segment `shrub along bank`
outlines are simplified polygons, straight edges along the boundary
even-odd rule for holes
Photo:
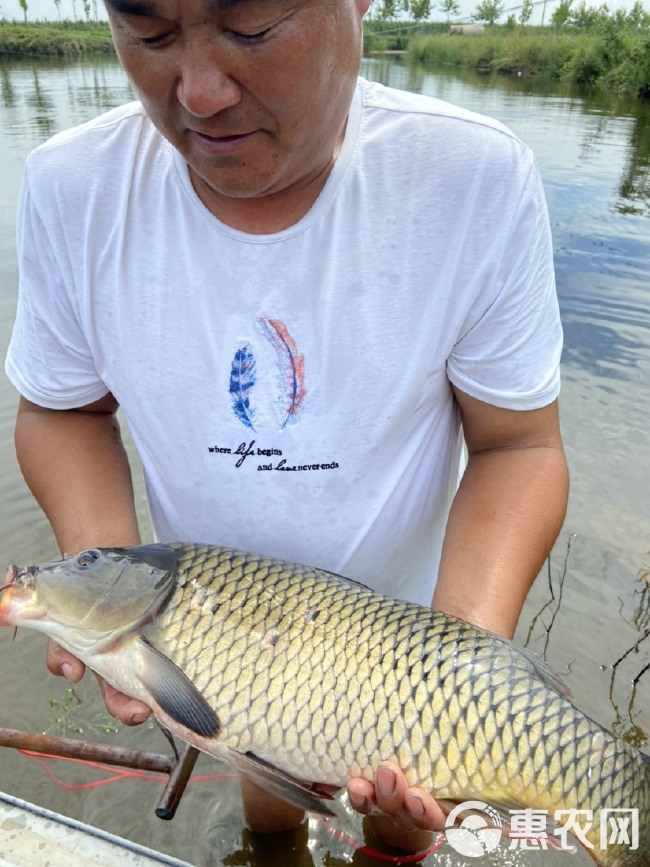
[[[624,92],[633,92],[645,99],[650,99],[650,17],[638,0],[629,11],[621,10],[610,12],[605,4],[599,8],[587,7],[584,1],[574,8],[572,0],[561,0],[551,18],[551,26],[543,28],[519,25],[512,15],[506,24],[487,26],[482,36],[415,35],[409,41],[407,55],[411,61],[488,68],[492,70],[521,74],[543,73],[571,81],[591,83]]]
[[[86,23],[81,21],[20,23],[0,20],[0,56],[66,56],[73,57],[86,54],[115,53],[107,23],[98,22]]]
[[[476,68],[500,72],[527,75],[542,73],[563,79],[600,85],[620,91],[636,93],[644,99],[650,99],[650,18],[637,3],[631,12],[586,9],[584,5],[572,13],[570,0],[562,0],[549,27],[537,28],[517,24],[512,18],[504,25],[489,25],[481,36],[450,36],[445,22],[418,24],[372,20],[364,23],[364,45],[366,51],[403,51],[410,62]],[[26,23],[0,21],[0,56],[74,56],[114,52],[107,23],[102,22],[48,22]]]

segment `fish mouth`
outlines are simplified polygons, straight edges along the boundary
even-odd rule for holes
[[[36,601],[36,594],[34,588],[34,577],[35,567],[29,567],[21,568],[11,563],[7,570],[4,584],[0,589],[0,626],[16,626],[22,610],[30,606],[33,608]],[[33,612],[32,617],[42,616],[44,612],[37,614]]]
[[[10,618],[10,612],[12,608],[12,597],[13,585],[9,580],[0,590],[0,626],[8,626],[12,625]]]
[[[17,585],[26,587],[33,586],[35,576],[37,571],[37,567],[33,565],[29,565],[25,567],[19,567],[14,564],[10,564],[7,569],[4,586],[0,588],[0,592],[8,587],[12,587]]]

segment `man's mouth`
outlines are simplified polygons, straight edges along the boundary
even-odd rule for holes
[[[206,157],[233,156],[237,154],[241,148],[245,147],[255,138],[257,130],[242,133],[226,131],[215,134],[189,128],[189,137],[196,152],[202,152]]]
[[[237,142],[248,138],[254,134],[254,131],[241,133],[221,133],[217,134],[202,132],[198,130],[191,130],[189,131],[207,143],[222,143]]]

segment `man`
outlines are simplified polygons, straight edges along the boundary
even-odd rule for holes
[[[45,144],[28,161],[19,217],[20,301],[6,371],[22,395],[16,427],[17,452],[25,478],[49,518],[61,550],[139,543],[130,474],[114,414],[120,404],[141,455],[156,536],[234,545],[331,569],[397,596],[432,605],[507,637],[512,635],[527,592],[560,529],[566,505],[567,476],[557,417],[558,369],[561,336],[553,281],[548,222],[537,171],[528,149],[500,125],[444,104],[357,81],[364,0],[106,0],[115,46],[142,105],[123,107]],[[360,812],[381,811],[376,824],[386,840],[417,851],[444,816],[431,794],[409,789],[397,765],[386,763],[374,782],[351,780],[349,798]],[[297,824],[302,815],[243,781],[245,812],[252,828],[266,831]],[[129,725],[144,720],[148,708],[102,685],[108,709]],[[47,663],[52,671],[78,681],[84,666],[59,648],[51,647]],[[463,434],[469,459],[457,492]]]

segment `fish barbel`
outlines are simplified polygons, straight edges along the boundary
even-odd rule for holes
[[[597,864],[607,867],[646,867],[650,862],[650,759],[581,714],[556,675],[532,653],[454,617],[374,593],[362,585],[317,569],[215,546],[174,543],[127,548],[92,549],[53,563],[9,568],[0,603],[0,625],[26,625],[46,633],[121,691],[146,702],[162,725],[183,740],[230,763],[268,791],[297,806],[332,816],[325,794],[314,783],[342,786],[355,775],[372,780],[381,760],[395,760],[403,770],[409,785],[431,791],[449,806],[471,800],[487,802],[507,816],[508,810],[539,810],[582,826],[578,837]],[[631,821],[627,840],[608,833],[622,815]]]

